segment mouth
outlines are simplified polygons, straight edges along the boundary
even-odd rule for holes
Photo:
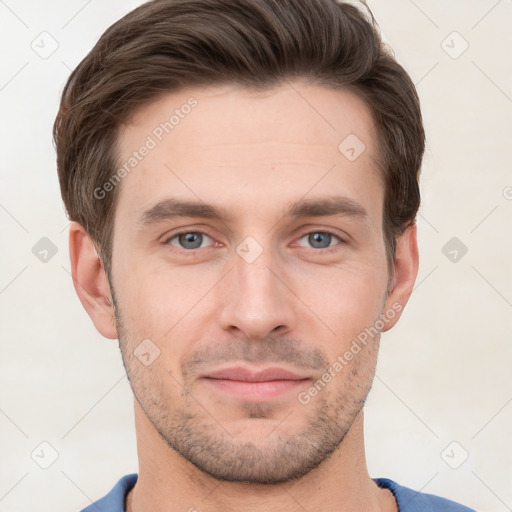
[[[219,392],[228,394],[244,400],[263,401],[278,397],[297,390],[310,380],[310,377],[298,374],[283,368],[274,367],[256,370],[238,366],[223,369],[213,372],[201,376],[202,381],[211,388]]]

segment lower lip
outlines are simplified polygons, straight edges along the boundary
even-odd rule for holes
[[[280,396],[287,393],[294,391],[303,386],[310,379],[292,380],[277,380],[257,382],[238,381],[223,379],[204,378],[203,380],[209,385],[222,392],[229,393],[243,399],[250,400],[265,400]]]

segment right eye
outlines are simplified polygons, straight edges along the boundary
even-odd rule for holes
[[[169,244],[184,250],[189,251],[196,249],[202,248],[202,244],[205,238],[212,240],[209,236],[202,232],[196,231],[183,231],[174,234],[165,240],[163,244]]]

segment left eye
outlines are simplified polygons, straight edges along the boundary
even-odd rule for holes
[[[338,241],[342,242],[341,238],[334,234],[329,232],[316,231],[302,235],[301,240],[307,237],[308,244],[309,242],[313,248],[320,249],[326,249],[330,247],[330,244],[333,238],[338,240]]]

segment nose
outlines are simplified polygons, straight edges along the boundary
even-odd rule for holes
[[[297,308],[298,300],[295,296],[286,276],[283,265],[278,265],[278,258],[272,255],[270,249],[265,249],[256,260],[250,263],[236,253],[233,257],[233,267],[223,281],[223,299],[219,319],[221,327],[235,335],[257,340],[278,334],[282,335],[294,328],[298,313]]]

